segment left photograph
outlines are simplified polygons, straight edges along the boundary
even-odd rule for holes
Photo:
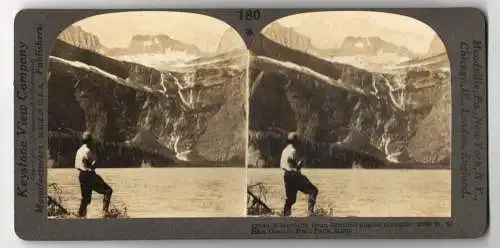
[[[247,106],[246,95],[248,52],[243,40],[235,30],[225,23],[212,17],[192,13],[143,11],[145,12],[121,12],[93,16],[74,23],[63,30],[55,42],[49,58],[47,78],[48,92],[48,160],[47,167],[48,219],[112,218],[215,217],[240,217],[246,215],[246,186]]]

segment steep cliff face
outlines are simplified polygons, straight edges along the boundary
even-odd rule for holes
[[[435,35],[430,44],[427,54],[427,56],[433,56],[439,54],[446,53],[446,47],[445,47],[443,42],[442,41],[437,35]]]
[[[50,147],[52,156],[58,166],[69,166],[59,161],[68,161],[74,154],[78,133],[89,129],[105,148],[100,152],[103,159],[103,166],[116,167],[139,166],[143,161],[158,166],[186,164],[210,165],[216,163],[227,163],[229,158],[233,158],[232,166],[243,166],[245,139],[235,134],[245,121],[244,98],[239,98],[245,83],[244,79],[246,64],[241,61],[228,59],[221,61],[216,67],[210,63],[190,65],[176,71],[161,71],[138,64],[120,61],[83,49],[79,49],[59,40],[53,49],[49,67],[49,131],[53,134]],[[205,140],[212,140],[217,138],[223,146],[207,148]],[[211,119],[224,117],[225,133],[218,133],[220,123]],[[60,146],[62,140],[73,145]],[[230,143],[234,149],[227,149]]]
[[[274,22],[265,28],[262,33],[265,37],[283,46],[300,51],[307,53],[316,53],[320,50],[313,45],[310,38],[306,36],[299,33],[290,27],[286,27],[276,22]]]
[[[440,99],[436,101],[430,112],[422,121],[418,127],[414,136],[408,143],[408,149],[410,156],[420,163],[427,163],[449,165],[451,157],[451,84],[445,84],[439,89]]]
[[[85,49],[99,53],[104,54],[109,50],[103,45],[100,42],[97,36],[88,32],[84,30],[80,26],[74,25],[69,26],[61,32],[58,38],[59,39],[67,43],[79,48]]]
[[[308,165],[315,167],[351,167],[354,161],[368,167],[412,165],[422,160],[421,154],[408,149],[415,149],[410,144],[417,132],[429,132],[428,136],[438,143],[444,143],[437,137],[432,137],[432,131],[419,128],[442,96],[443,85],[450,84],[448,71],[428,69],[424,66],[400,68],[389,73],[376,73],[345,64],[327,61],[283,46],[261,35],[253,44],[251,49],[254,53],[250,65],[250,129],[249,140],[251,153],[249,159],[249,165],[277,166],[285,135],[289,131],[298,131],[305,142],[305,151]],[[425,161],[431,163],[435,161]]]
[[[246,49],[245,43],[240,35],[236,30],[232,28],[228,28],[223,34],[219,43],[216,50],[216,53],[219,54],[227,53],[236,50]]]

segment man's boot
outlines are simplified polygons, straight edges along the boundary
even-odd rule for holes
[[[107,193],[109,194],[106,194],[103,198],[103,217],[108,217],[109,211],[109,207],[111,198],[111,194]]]
[[[104,197],[103,202],[103,212],[107,212],[109,211],[110,199],[106,197]]]
[[[314,194],[309,195],[308,202],[308,216],[314,216],[315,214],[314,210],[316,201],[316,193]]]
[[[308,216],[314,216],[315,214],[314,210],[315,202],[316,201],[309,201],[308,204]]]
[[[283,216],[290,216],[291,214],[291,207],[289,207],[285,205],[283,212]]]
[[[87,204],[85,200],[81,200],[81,202],[78,213],[78,217],[82,218],[86,218],[87,210]]]
[[[295,200],[291,199],[286,199],[283,211],[283,216],[289,216],[291,215],[291,211],[292,207],[295,202]]]

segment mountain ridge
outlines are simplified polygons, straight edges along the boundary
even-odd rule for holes
[[[228,60],[225,65],[223,61],[215,68],[207,64],[182,71],[163,72],[139,64],[116,60],[88,50],[75,47],[58,39],[55,45],[49,63],[49,132],[53,134],[49,151],[52,159],[67,161],[71,159],[78,143],[78,133],[88,130],[92,132],[103,147],[100,151],[106,165],[112,167],[137,167],[145,161],[156,166],[243,166],[244,156],[244,138],[236,135],[244,124],[244,104],[243,97],[238,97],[243,93],[244,65],[237,64],[236,60]],[[220,146],[207,145],[207,141],[214,140],[215,136],[220,141]],[[232,124],[224,126],[219,124],[221,120],[230,120]],[[196,156],[201,161],[182,161]],[[67,166],[55,160],[56,166]],[[61,142],[66,142],[64,146],[55,146]],[[190,96],[191,91],[199,95]]]
[[[369,36],[365,37],[359,36],[346,36],[340,46],[336,48],[323,49],[323,57],[346,56],[354,56],[358,55],[369,56],[375,56],[383,54],[391,54],[408,59],[412,59],[420,55],[412,51],[408,48],[404,46],[400,46],[390,42],[386,41],[378,36]]]
[[[57,38],[76,47],[86,49],[92,51],[111,57],[117,57],[127,55],[132,55],[152,53],[164,53],[167,51],[177,51],[184,52],[200,57],[212,54],[201,51],[196,45],[190,44],[174,39],[167,35],[163,34],[158,34],[154,35],[148,34],[137,34],[132,36],[127,46],[125,47],[107,47],[101,43],[97,35],[85,30],[80,26],[76,25],[72,25],[64,29]]]
[[[346,64],[326,60],[282,45],[262,35],[253,41],[251,49],[252,53],[250,68],[250,124],[249,137],[250,151],[249,166],[274,166],[278,163],[280,150],[288,131],[299,131],[306,144],[305,151],[308,158],[307,163],[314,167],[350,167],[356,161],[367,167],[387,167],[394,168],[427,164],[440,167],[438,160],[427,160],[413,152],[407,150],[408,144],[413,138],[422,120],[429,114],[442,92],[437,90],[449,82],[449,73],[424,67],[410,68],[389,73],[377,73]],[[450,121],[449,116],[444,116],[444,121]]]
[[[429,48],[427,52],[427,55],[428,57],[437,55],[439,54],[446,53],[446,48],[444,45],[444,44],[437,34],[435,34],[429,46]]]
[[[136,35],[132,36],[130,41],[127,47],[119,48],[109,48],[105,55],[112,57],[116,57],[126,55],[133,55],[147,53],[164,53],[167,51],[182,51],[188,54],[192,54],[200,57],[206,55],[199,48],[194,45],[185,43],[177,40],[173,39],[167,35],[163,34],[159,34],[157,35]]]
[[[272,23],[263,30],[262,34],[269,39],[283,46],[320,57],[343,56],[352,56],[359,55],[374,56],[380,53],[393,53],[398,55],[398,56],[410,58],[417,56],[417,53],[412,52],[411,50],[404,46],[400,46],[384,40],[377,36],[368,36],[364,37],[360,36],[346,36],[338,48],[318,48],[312,44],[311,38],[297,31],[292,27],[287,27],[278,23]]]

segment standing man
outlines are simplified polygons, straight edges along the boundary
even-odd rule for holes
[[[311,216],[314,214],[314,208],[319,190],[310,182],[306,176],[302,175],[301,170],[303,165],[303,161],[299,159],[300,149],[301,151],[300,144],[297,133],[293,132],[288,134],[287,145],[284,149],[281,156],[280,165],[281,169],[284,170],[284,181],[286,194],[286,198],[283,213],[284,216],[291,216],[291,208],[296,201],[297,191],[300,191],[308,195],[308,215]]]
[[[111,188],[95,171],[95,167],[96,159],[94,151],[94,145],[91,134],[89,132],[85,132],[82,137],[83,143],[76,153],[75,160],[75,167],[79,172],[79,178],[81,193],[81,201],[78,215],[81,217],[86,217],[87,211],[87,206],[90,204],[93,190],[100,194],[104,195],[103,202],[103,217],[107,216],[112,193],[113,192]]]

